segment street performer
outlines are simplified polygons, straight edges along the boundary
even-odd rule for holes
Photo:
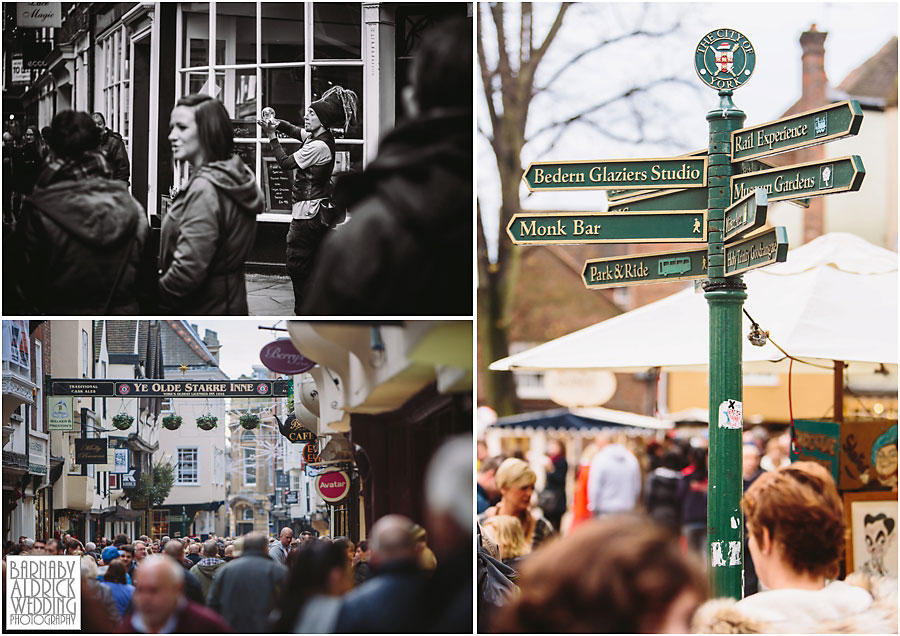
[[[337,128],[344,130],[355,123],[358,105],[356,93],[336,85],[326,91],[320,99],[311,103],[305,114],[303,129],[286,121],[275,119],[256,121],[268,137],[278,164],[284,170],[294,170],[292,193],[292,221],[287,235],[286,266],[293,283],[295,304],[294,313],[299,315],[307,285],[318,250],[331,221],[325,218],[324,210],[329,207],[333,187],[331,180],[335,162],[335,140],[331,130]],[[276,130],[301,141],[301,148],[292,154],[285,153],[276,135]]]

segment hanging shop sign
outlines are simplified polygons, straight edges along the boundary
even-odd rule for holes
[[[62,14],[61,3],[39,2],[15,3],[17,10],[17,23],[18,27],[27,28],[58,28],[62,26]]]
[[[316,441],[317,437],[312,431],[302,426],[301,422],[292,413],[284,423],[278,420],[280,433],[292,443],[307,443]]]
[[[264,346],[260,352],[260,360],[267,368],[277,373],[282,373],[288,375],[295,375],[306,372],[314,367],[316,363],[310,360],[297,351],[290,339],[285,338],[273,341]]]
[[[308,443],[307,443],[302,452],[304,461],[308,464],[314,464],[322,461],[318,451],[318,441],[313,441]]]
[[[189,380],[91,380],[50,378],[50,395],[59,395],[113,397],[159,397],[168,398],[225,397],[287,397],[290,385],[290,380],[205,381]]]
[[[317,493],[328,503],[337,503],[343,500],[349,492],[350,488],[350,479],[346,472],[342,471],[331,471],[319,475],[315,478],[314,485]]]
[[[290,504],[299,504],[299,494],[297,491],[285,490],[284,493],[284,503],[289,505]]]
[[[53,431],[76,431],[73,407],[73,397],[69,396],[49,396],[47,400],[48,430]]]
[[[106,464],[108,460],[107,438],[77,438],[74,440],[75,450],[75,463],[80,465],[87,464]]]

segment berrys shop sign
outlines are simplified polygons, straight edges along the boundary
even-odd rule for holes
[[[315,488],[319,495],[328,503],[336,503],[342,501],[348,494],[350,487],[350,480],[346,472],[342,471],[332,471],[321,474],[316,477],[314,482]]]
[[[270,370],[288,375],[294,375],[306,372],[314,367],[316,363],[308,359],[297,351],[290,339],[285,339],[276,340],[264,346],[260,352],[260,360]]]

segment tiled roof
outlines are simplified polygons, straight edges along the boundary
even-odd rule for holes
[[[838,85],[838,89],[846,93],[852,98],[866,97],[883,99],[887,101],[892,100],[896,104],[897,90],[898,64],[898,37],[894,36],[874,55],[854,70]]]
[[[186,322],[174,320],[167,320],[162,327],[162,356],[166,366],[178,366],[182,364],[189,366],[218,366],[216,361],[203,343]]]
[[[102,341],[103,324],[106,323],[106,338],[107,350],[110,355],[125,354],[137,354],[142,363],[147,361],[149,321],[136,321],[114,320],[104,321],[94,320],[93,325],[94,361],[99,359]],[[135,345],[135,334],[136,328],[138,332],[137,337],[137,349]]]

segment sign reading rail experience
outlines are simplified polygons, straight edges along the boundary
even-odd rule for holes
[[[539,243],[568,244],[656,242],[706,242],[706,210],[687,210],[621,214],[597,213],[515,214],[506,228],[513,244],[535,244]]]
[[[583,279],[586,287],[590,289],[598,289],[648,283],[656,283],[707,278],[707,248],[694,248],[678,251],[635,255],[587,260],[583,272]]]
[[[863,118],[863,112],[858,102],[853,99],[755,126],[745,128],[731,132],[731,154],[732,162],[771,155],[820,144],[858,134]]]
[[[800,164],[740,175],[736,175],[731,178],[731,202],[734,203],[757,188],[762,188],[766,190],[769,202],[859,190],[865,176],[865,169],[858,155],[844,157]]]
[[[522,177],[530,191],[538,190],[631,189],[646,189],[706,187],[707,158],[677,157],[658,159],[600,160],[543,162],[532,162]]]
[[[291,380],[204,381],[192,380],[161,380],[157,379],[137,380],[98,380],[62,379],[50,378],[50,395],[125,397],[164,397],[168,398],[189,397],[287,397]]]
[[[785,227],[777,226],[763,231],[757,234],[734,243],[725,245],[725,275],[730,276],[739,274],[774,263],[786,261],[788,249],[788,241]]]

